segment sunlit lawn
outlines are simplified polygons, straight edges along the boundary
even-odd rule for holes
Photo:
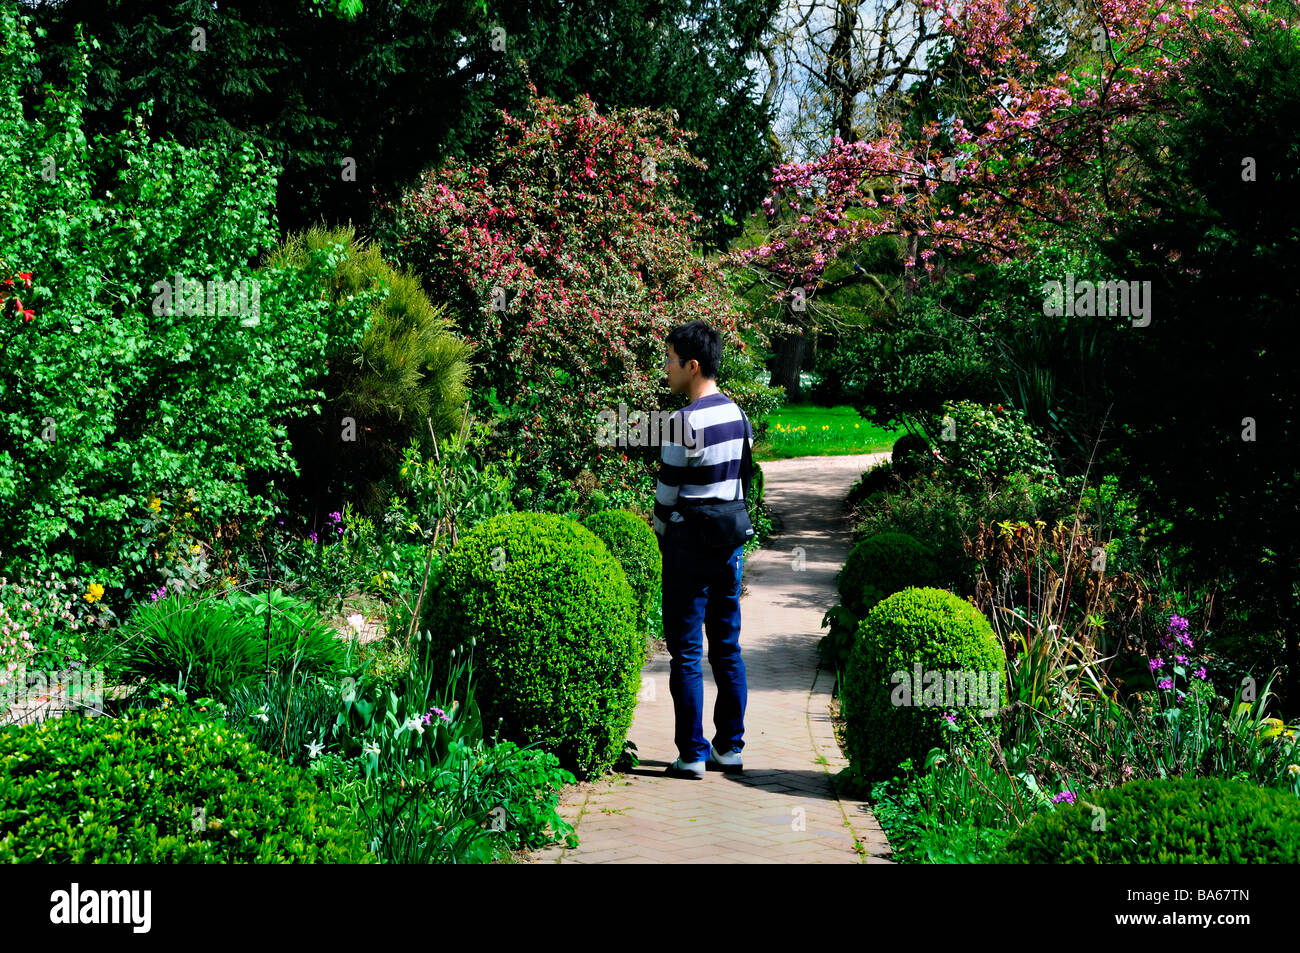
[[[805,404],[782,407],[768,418],[769,426],[764,438],[755,445],[754,458],[761,461],[804,456],[875,453],[891,450],[893,443],[905,432],[902,428],[890,430],[878,427],[863,419],[855,408],[844,406],[831,408]]]

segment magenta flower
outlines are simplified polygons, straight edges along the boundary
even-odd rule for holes
[[[1053,803],[1063,803],[1073,804],[1076,800],[1076,795],[1071,791],[1067,790],[1060,793],[1052,798]]]
[[[1158,684],[1158,688],[1164,690],[1173,689],[1173,680],[1167,678],[1161,680]]]
[[[167,590],[165,586],[161,586],[155,591],[150,594],[150,598],[151,602],[155,602],[166,596]]]
[[[446,723],[449,723],[453,720],[440,708],[434,707],[422,717],[423,724],[427,726],[431,723],[432,719],[435,714]]]
[[[1193,672],[1193,677],[1203,681],[1206,679],[1206,670],[1204,666],[1201,666]]]
[[[1153,672],[1164,667],[1164,660],[1160,658],[1150,660],[1149,665],[1149,670]]]

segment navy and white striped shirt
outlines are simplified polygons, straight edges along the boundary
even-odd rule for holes
[[[669,427],[671,437],[663,442],[653,516],[655,533],[662,535],[679,499],[699,499],[713,501],[728,501],[742,499],[744,494],[740,471],[745,440],[753,448],[753,434],[738,406],[722,392],[716,392],[701,397],[671,416]]]

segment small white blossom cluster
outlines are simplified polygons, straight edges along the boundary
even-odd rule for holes
[[[76,596],[67,594],[76,588],[68,583],[60,583],[52,572],[47,579],[11,581],[0,577],[0,686],[7,684],[10,676],[30,659],[35,651],[36,635],[60,626],[76,632],[82,628],[81,621],[72,611],[76,606]]]

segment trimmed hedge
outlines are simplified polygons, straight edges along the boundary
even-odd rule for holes
[[[573,520],[555,514],[524,512],[499,515],[482,522],[447,555],[426,618],[437,679],[445,676],[451,649],[472,646],[477,696],[486,727],[501,721],[501,736],[522,745],[536,743],[558,755],[562,766],[580,778],[604,772],[621,756],[639,693],[646,638],[636,629],[636,600],[622,567],[599,538]]]
[[[133,711],[122,718],[66,716],[0,731],[0,832],[0,863],[372,863],[362,831],[345,812],[329,803],[306,773],[276,763],[240,732],[218,722],[200,722],[171,710]]]
[[[842,691],[846,729],[846,754],[858,776],[869,779],[884,778],[908,757],[920,763],[932,748],[942,745],[946,711],[953,712],[958,728],[969,728],[981,717],[969,694],[962,705],[937,702],[930,693],[946,686],[925,684],[926,674],[947,672],[996,673],[996,708],[1006,704],[1005,655],[987,620],[974,606],[945,590],[931,588],[905,589],[880,601],[863,620],[852,648]],[[919,662],[923,676],[921,698],[912,697],[914,666]],[[904,671],[909,677],[896,685],[893,674]]]
[[[1300,799],[1290,792],[1261,788],[1249,782],[1212,778],[1140,780],[1081,796],[1076,803],[1036,815],[1009,839],[999,859],[1003,863],[1091,864],[1096,863],[1202,864],[1294,864],[1300,861]]]
[[[854,544],[838,577],[838,585],[843,605],[860,619],[882,599],[907,587],[923,587],[935,585],[939,580],[937,557],[930,547],[904,533],[886,532],[867,537]]]
[[[654,531],[643,518],[627,510],[607,510],[592,514],[582,521],[582,525],[598,537],[618,560],[624,570],[637,602],[637,623],[639,632],[645,630],[656,599],[660,595],[662,586],[662,558]]]

